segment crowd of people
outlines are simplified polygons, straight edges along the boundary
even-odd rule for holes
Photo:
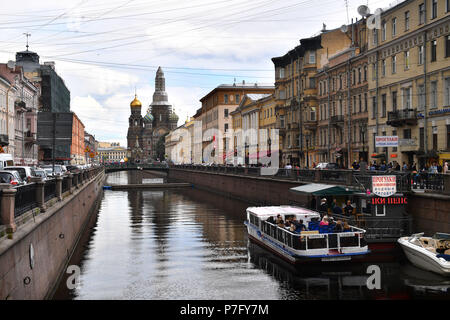
[[[380,163],[374,160],[369,164],[367,166],[367,170],[375,171],[398,171],[416,173],[422,172],[423,173],[431,173],[435,174],[440,173],[446,174],[449,173],[449,165],[447,161],[443,162],[443,166],[438,162],[433,162],[429,164],[426,164],[421,167],[417,164],[413,162],[408,164],[405,162],[401,165],[397,162],[392,162],[386,163],[384,160]],[[355,160],[352,165],[352,169],[357,170],[361,170],[361,164]]]

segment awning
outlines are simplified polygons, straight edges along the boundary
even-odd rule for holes
[[[291,192],[303,194],[308,194],[316,196],[324,196],[333,195],[337,196],[344,195],[350,195],[358,192],[342,186],[323,184],[316,184],[314,183],[291,188],[290,189]]]

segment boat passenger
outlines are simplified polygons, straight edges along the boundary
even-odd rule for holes
[[[280,214],[277,215],[276,223],[278,226],[283,227],[284,227],[284,222]]]
[[[328,212],[328,207],[327,203],[326,198],[322,198],[324,199],[321,199],[321,203],[319,209],[320,212],[326,212],[324,213]]]
[[[302,231],[306,231],[308,230],[306,226],[303,221],[304,220],[300,220],[299,226],[298,226],[296,231],[300,232]]]
[[[347,231],[351,231],[351,228],[347,222],[345,221],[343,226],[344,232]]]
[[[345,215],[350,216],[353,214],[353,209],[354,211],[353,205],[352,207],[351,202],[349,199],[347,202],[346,208],[345,206],[344,211]]]
[[[328,225],[329,225],[328,218],[326,217],[324,217],[320,223],[319,226]]]
[[[267,222],[271,223],[275,223],[275,218],[272,216],[270,216],[267,220]]]
[[[343,224],[341,220],[339,220],[336,222],[335,231],[336,233],[341,232],[345,231],[344,230]]]
[[[336,204],[333,208],[333,210],[332,210],[334,214],[337,214],[342,215],[343,213],[343,212],[342,208],[338,205]]]

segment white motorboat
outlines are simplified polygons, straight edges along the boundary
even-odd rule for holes
[[[291,263],[314,261],[325,262],[347,261],[354,260],[369,253],[368,247],[364,238],[365,230],[352,226],[348,229],[342,232],[336,231],[333,225],[321,226],[319,224],[320,217],[319,213],[305,208],[290,206],[272,206],[270,207],[253,207],[247,208],[247,220],[245,223],[247,227],[249,236],[251,240],[255,241]],[[302,222],[307,227],[308,231],[292,231],[288,228],[276,224],[274,220],[277,216],[281,217],[283,221],[294,218],[298,221]]]
[[[437,233],[432,237],[423,237],[424,233],[418,233],[408,237],[402,237],[398,239],[398,241],[405,253],[409,261],[414,265],[422,269],[437,273],[446,276],[450,276],[450,234]]]

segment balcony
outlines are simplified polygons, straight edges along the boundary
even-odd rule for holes
[[[317,120],[307,120],[303,122],[304,128],[307,130],[313,131],[316,130],[317,126]]]
[[[340,126],[344,124],[344,116],[342,115],[335,115],[330,118],[330,124],[336,126]]]
[[[388,119],[387,124],[392,126],[395,127],[399,127],[405,125],[416,125],[418,117],[417,116],[417,110],[415,109],[405,109],[403,110],[399,110],[391,112],[388,112]]]
[[[28,130],[24,132],[24,137],[25,143],[30,144],[32,144],[36,143],[36,133],[32,132]]]

